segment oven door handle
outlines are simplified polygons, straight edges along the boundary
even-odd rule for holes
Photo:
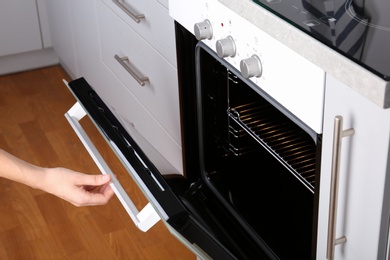
[[[84,108],[77,101],[73,106],[65,115],[66,118],[79,138],[99,169],[103,174],[109,174],[111,177],[111,181],[110,185],[123,206],[137,227],[141,230],[145,232],[147,231],[155,224],[161,219],[151,204],[149,203],[139,212],[137,208],[126,192],[121,185],[114,174],[111,170],[98,151],[79,122],[86,114]]]
[[[346,242],[347,238],[343,236],[339,238],[336,238],[336,230],[338,195],[338,189],[340,166],[341,154],[342,138],[353,135],[355,132],[353,128],[343,130],[343,116],[337,115],[334,120],[334,128],[333,145],[332,158],[331,179],[330,192],[329,209],[328,228],[327,251],[327,260],[334,260],[334,251],[336,245],[342,244]]]

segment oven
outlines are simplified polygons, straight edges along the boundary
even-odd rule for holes
[[[146,231],[160,220],[201,259],[316,259],[318,212],[321,166],[322,131],[325,73],[321,69],[252,25],[216,1],[198,1],[192,6],[201,14],[188,18],[178,9],[171,9],[171,14],[175,19],[182,140],[184,174],[162,175],[153,161],[122,124],[91,85],[83,78],[66,83],[78,102],[65,115],[103,173],[111,175],[113,189],[131,218],[142,231]],[[86,115],[90,117],[128,171],[125,175],[131,175],[150,202],[139,211],[85,133],[78,121]]]
[[[243,21],[233,15],[217,19],[221,9],[214,15],[211,4],[206,11],[213,14],[193,24],[192,33],[177,21],[176,29],[180,91],[181,101],[186,178],[194,178],[189,189],[183,192],[184,201],[220,243],[237,259],[315,259],[316,252],[321,146],[321,129],[324,83],[324,72],[296,55],[256,30],[251,30],[253,39],[242,42],[233,34],[238,31]],[[295,87],[294,97],[301,96],[292,102],[284,98]],[[284,65],[274,61],[278,54],[284,53]],[[309,91],[315,100],[305,100]],[[246,45],[245,51],[240,51],[239,44]],[[295,63],[303,66],[295,69],[290,67]],[[213,259],[224,259],[208,252]],[[260,38],[265,45],[257,44]],[[304,76],[309,70],[311,77]]]
[[[185,192],[186,204],[199,205],[200,211],[196,210],[200,219],[212,219],[204,223],[215,223],[208,227],[217,239],[238,259],[316,259],[319,192],[320,188],[323,109],[325,85],[325,72],[315,65],[271,37],[217,1],[202,1],[195,3],[188,3],[197,15],[189,15],[180,8],[170,10],[176,22],[177,51],[182,115],[185,171],[190,178],[195,176],[191,193]],[[200,201],[212,199],[222,206],[205,207]],[[181,5],[173,0],[173,7]],[[212,258],[220,259],[215,254]]]
[[[186,158],[187,175],[194,179],[191,190],[183,194],[187,204],[200,206],[195,211],[205,223],[215,223],[209,227],[215,235],[237,259],[315,259],[318,192],[321,140],[321,134],[314,131],[249,80],[227,62],[219,57],[217,53],[201,42],[195,45],[195,79],[196,85],[193,89],[184,81],[181,89],[183,106],[187,109],[183,114],[184,127],[193,131],[184,131],[185,154],[189,156],[196,151],[194,158]],[[220,204],[217,208],[213,203],[207,207],[201,204],[203,200],[207,201],[212,198]],[[183,30],[183,34],[188,33],[178,25],[178,30]],[[190,50],[189,46],[182,46],[186,50]]]
[[[159,168],[159,159],[148,148],[148,140],[140,140],[118,114],[83,77],[66,83],[78,101],[65,115],[71,125],[102,172],[111,175],[115,193],[137,227],[146,232],[158,221],[162,221],[172,233],[201,259],[324,259],[334,259],[334,247],[341,244],[336,256],[354,259],[362,254],[361,247],[369,248],[367,255],[383,259],[388,255],[389,206],[385,190],[388,185],[388,159],[383,146],[380,155],[376,154],[366,161],[382,142],[382,136],[388,136],[388,128],[371,117],[378,113],[385,122],[388,118],[388,112],[380,110],[341,82],[344,66],[361,73],[361,83],[349,78],[345,82],[353,82],[357,91],[366,92],[367,76],[377,82],[377,76],[388,81],[388,59],[380,48],[384,39],[388,39],[388,28],[370,16],[372,5],[364,12],[359,1],[295,1],[291,6],[289,1],[241,0],[257,10],[239,10],[240,15],[221,3],[240,2],[227,0],[169,0],[169,13],[175,21],[175,29],[182,144],[183,172],[165,172]],[[79,122],[86,114],[90,117],[128,172],[116,174],[134,179],[150,203],[138,209],[88,137]],[[341,151],[341,138],[353,135],[355,126],[360,129],[344,146],[356,149],[343,159],[343,168],[353,169],[353,173],[341,175],[343,204],[337,208],[338,179]],[[312,61],[317,49],[312,47],[330,47],[323,53],[339,55],[336,63]],[[294,36],[304,40],[301,34],[315,39],[315,44],[308,44],[308,51],[295,52]],[[294,26],[296,30],[290,36],[288,29],[281,30],[285,35],[268,31],[281,21]],[[339,106],[348,119],[346,123],[350,128],[343,130],[343,120],[334,104]],[[251,15],[259,15],[273,19],[259,19],[266,24],[261,29],[254,25],[258,20]],[[336,228],[338,208],[343,222],[349,222]],[[386,133],[371,137],[374,128]],[[289,47],[282,42],[286,37],[291,38]],[[334,118],[333,137],[330,121]],[[358,231],[364,224],[365,234]]]

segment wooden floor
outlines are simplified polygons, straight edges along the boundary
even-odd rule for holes
[[[0,179],[0,260],[37,259],[186,259],[197,259],[192,253],[172,236],[161,221],[149,231],[145,233],[136,228],[116,197],[105,206],[85,207],[78,208],[54,196],[5,179]],[[69,80],[65,72],[57,66],[47,68],[0,77],[0,147],[21,158],[37,165],[49,167],[60,166],[83,172],[99,173],[98,169],[65,119],[64,114],[76,101],[62,82],[62,78]],[[81,123],[114,172],[130,193],[136,205],[140,208],[146,204],[145,198],[114,155],[89,119],[85,118]]]

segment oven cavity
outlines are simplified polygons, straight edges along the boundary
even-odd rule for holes
[[[311,259],[315,230],[313,226],[316,221],[317,181],[319,173],[319,140],[313,140],[313,133],[308,133],[278,108],[241,78],[237,72],[215,56],[204,45],[198,52],[198,84],[197,88],[198,102],[198,121],[200,137],[200,154],[203,179],[214,194],[222,200],[230,213],[243,228],[252,232],[254,237],[262,241],[281,259]]]

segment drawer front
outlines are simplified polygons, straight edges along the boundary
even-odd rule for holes
[[[150,44],[176,68],[176,50],[175,45],[174,20],[169,15],[168,9],[159,2],[155,0],[145,0],[141,1],[137,0],[102,0],[108,7],[114,11],[117,16],[118,16],[136,32]],[[135,15],[143,15],[145,18],[140,18],[138,23],[125,11],[121,8],[126,8],[128,12],[130,12]],[[122,7],[118,6],[118,1]]]
[[[169,10],[169,0],[156,0],[166,8]]]
[[[182,157],[182,150],[180,145],[170,136],[144,107],[128,90],[113,74],[105,73],[109,85],[104,86],[102,85],[93,86],[99,95],[135,141],[163,175],[178,174],[183,174]]]
[[[101,54],[103,62],[120,80],[124,85],[154,117],[175,141],[179,144],[181,143],[179,105],[177,79],[177,70],[153,48],[143,39],[114,14],[112,11],[107,9],[104,5],[98,4],[98,10],[101,41]],[[115,59],[115,55],[122,58],[127,56],[128,60],[124,62],[125,66],[129,66],[138,76],[131,75],[119,61]],[[149,80],[142,87],[136,79],[138,77],[148,77]]]

